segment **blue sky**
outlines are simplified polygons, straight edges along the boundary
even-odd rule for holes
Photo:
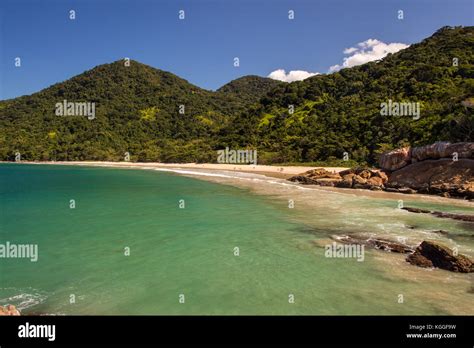
[[[342,51],[370,39],[376,39],[387,44],[396,43],[412,44],[422,40],[444,25],[473,25],[473,0],[237,0],[76,0],[1,0],[0,8],[0,100],[35,92],[102,64],[128,57],[157,68],[172,72],[194,84],[207,89],[215,89],[235,78],[250,74],[265,76],[278,69],[327,73],[332,65],[342,65],[345,55]],[[288,20],[288,10],[295,10],[295,20]],[[399,20],[396,14],[399,9],[404,10],[404,20]],[[76,10],[76,20],[69,20],[70,9]],[[233,57],[240,57],[240,67],[234,68]],[[14,64],[15,57],[20,57],[22,65],[19,69]],[[185,20],[179,20],[178,12],[185,9]]]

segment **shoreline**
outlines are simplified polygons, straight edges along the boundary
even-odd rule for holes
[[[0,161],[0,163],[13,164],[38,164],[61,165],[69,165],[107,167],[122,168],[131,168],[144,169],[145,167],[171,169],[198,169],[222,171],[230,171],[244,173],[250,173],[264,175],[270,177],[282,179],[287,179],[292,176],[317,168],[323,168],[331,172],[337,173],[344,170],[349,169],[349,167],[332,167],[310,166],[282,166],[260,165],[226,164],[200,163],[171,163],[149,162],[121,162],[99,161],[24,161],[16,162]]]
[[[0,164],[16,164],[78,166],[149,170],[160,170],[173,172],[180,175],[200,176],[204,175],[192,175],[198,173],[218,176],[223,173],[230,172],[238,174],[250,174],[261,175],[265,177],[269,180],[274,179],[279,179],[284,180],[284,183],[295,187],[342,194],[348,195],[363,196],[369,198],[388,198],[418,201],[426,200],[439,203],[443,202],[458,205],[471,207],[472,203],[468,200],[457,197],[446,197],[435,195],[421,193],[409,194],[397,192],[381,191],[374,191],[366,189],[360,189],[312,185],[303,185],[290,182],[286,179],[313,169],[321,168],[333,173],[337,173],[351,168],[347,167],[337,167],[283,166],[228,164],[196,163],[171,163],[149,162],[122,162],[100,161],[22,161],[18,162],[0,161]],[[180,170],[198,170],[195,172],[180,172]]]

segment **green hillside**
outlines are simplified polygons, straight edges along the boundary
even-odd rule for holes
[[[250,105],[233,94],[211,92],[197,87],[174,75],[134,61],[127,67],[124,61],[118,61],[111,64],[104,64],[68,80],[54,85],[35,94],[1,102],[0,107],[1,148],[0,159],[12,159],[17,151],[27,160],[106,160],[122,160],[125,152],[130,152],[132,160],[145,161],[210,161],[215,157],[211,147],[212,141],[228,123],[231,115],[241,112]],[[90,120],[86,117],[70,116],[56,116],[55,104],[64,100],[71,102],[95,102],[95,119]]]
[[[474,97],[474,27],[454,28],[443,27],[431,37],[402,51],[388,56],[380,62],[372,62],[328,75],[320,75],[301,81],[279,86],[273,90],[256,106],[236,119],[233,124],[237,128],[227,137],[234,146],[252,145],[258,148],[261,164],[263,159],[268,162],[308,162],[322,160],[342,159],[345,151],[355,161],[375,163],[379,152],[405,144],[423,145],[438,141],[474,141],[474,122],[473,109],[462,104],[466,99]],[[380,114],[381,104],[390,100],[400,102],[418,102],[420,106],[420,119],[405,116],[384,116]],[[294,113],[290,114],[289,105],[294,105]],[[453,58],[457,58],[458,66],[453,66]]]
[[[260,163],[330,161],[341,160],[345,151],[355,161],[374,163],[379,152],[405,144],[422,145],[440,140],[457,141],[474,141],[474,118],[469,98],[474,98],[474,27],[445,28],[436,32],[432,37],[377,62],[373,62],[327,75],[319,75],[299,82],[285,83],[255,76],[246,76],[228,83],[215,92],[204,90],[174,75],[134,61],[128,67],[121,61],[102,65],[31,95],[0,102],[0,160],[13,160],[16,152],[20,152],[23,160],[122,160],[125,152],[129,152],[133,161],[160,161],[167,162],[216,161],[215,150],[228,146],[232,148],[257,147]],[[420,119],[404,116],[381,116],[380,105],[390,100],[397,102],[418,102],[421,108]],[[95,103],[95,119],[80,116],[57,116],[55,104],[62,101]],[[458,66],[453,66],[453,58],[458,58]],[[295,110],[292,114],[288,109],[291,104]],[[180,112],[180,105],[184,105],[184,114]]]
[[[239,100],[243,101],[248,104],[256,103],[261,98],[272,89],[278,86],[283,86],[287,83],[268,78],[264,78],[257,76],[253,75],[249,75],[234,80],[219,88],[217,91],[225,94],[232,95],[236,96]]]

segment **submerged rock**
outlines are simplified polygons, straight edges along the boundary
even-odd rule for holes
[[[397,242],[387,240],[379,239],[371,239],[373,240],[369,240],[369,243],[374,245],[376,249],[393,252],[400,253],[408,253],[413,252],[412,248],[404,244]]]
[[[332,236],[332,240],[333,239],[342,243],[349,244],[358,244],[367,246],[376,249],[384,251],[400,253],[411,253],[415,250],[407,245],[402,243],[391,240],[379,238],[367,238],[363,236],[355,235],[345,235],[343,236]]]
[[[414,265],[421,267],[434,267],[455,272],[467,273],[474,272],[474,264],[469,258],[463,255],[456,255],[450,248],[433,242],[424,241],[416,248],[415,252],[407,257],[406,261]]]
[[[403,207],[400,209],[406,210],[410,212],[417,213],[432,213],[432,211],[430,210],[423,209],[419,208],[409,207]]]
[[[433,268],[434,266],[432,262],[427,258],[419,253],[415,252],[407,257],[406,261],[413,265],[414,265],[425,268]]]
[[[450,232],[443,230],[436,230],[431,232],[439,234],[446,236],[450,235]]]
[[[448,213],[435,211],[431,213],[431,214],[441,218],[447,218],[464,221],[470,222],[474,222],[474,215],[460,214],[458,214]]]
[[[440,218],[448,218],[456,220],[464,221],[469,222],[474,222],[474,215],[464,214],[458,214],[435,211],[433,211],[424,209],[409,207],[403,207],[400,209],[406,210],[410,212],[417,213],[424,213],[433,215]]]

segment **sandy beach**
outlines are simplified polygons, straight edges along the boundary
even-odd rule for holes
[[[333,172],[339,172],[350,168],[348,167],[292,166],[248,165],[228,164],[194,163],[122,162],[102,161],[22,161],[18,164],[35,164],[102,167],[115,168],[149,170],[160,170],[174,172],[178,174],[196,177],[204,180],[216,182],[223,184],[238,186],[247,186],[246,180],[240,179],[249,179],[254,182],[270,182],[275,183],[271,179],[278,179],[280,188],[285,187],[303,188],[303,189],[319,193],[324,192],[379,199],[391,199],[395,200],[402,199],[411,201],[444,203],[460,207],[468,207],[472,208],[472,202],[465,200],[454,198],[448,198],[435,195],[417,194],[413,195],[409,195],[393,192],[323,186],[305,185],[296,184],[285,181],[290,177],[317,168],[323,168],[328,171]],[[260,176],[260,178],[244,178],[245,174]],[[0,163],[16,163],[10,162],[0,161]],[[241,177],[236,182],[236,176]],[[236,174],[229,176],[229,172]]]
[[[221,164],[203,163],[159,163],[155,162],[145,163],[141,162],[137,163],[131,162],[117,162],[95,161],[35,161],[33,162],[22,162],[20,163],[37,164],[72,165],[126,168],[146,169],[153,168],[176,169],[194,169],[207,170],[230,171],[259,174],[277,178],[285,179],[298,174],[303,173],[309,170],[317,168],[323,168],[332,172],[339,172],[350,168],[346,167],[324,167],[294,166],[280,166],[258,165]]]

